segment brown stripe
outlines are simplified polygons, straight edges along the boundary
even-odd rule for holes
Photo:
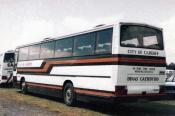
[[[116,97],[142,97],[140,96],[144,97],[155,96],[163,96],[167,94],[154,93],[149,93],[145,94],[144,95],[142,94],[134,94],[120,95],[116,95]]]
[[[115,94],[111,92],[111,93],[106,92],[102,92],[93,90],[85,90],[79,89],[75,89],[76,93],[86,94],[91,95],[101,96],[108,97],[115,97]]]
[[[119,58],[119,61],[126,62],[133,62],[142,63],[155,64],[165,64],[165,60],[161,60],[147,59],[133,58]]]
[[[165,64],[165,60],[160,60],[156,59],[158,60],[153,59],[149,59],[133,58],[120,58],[117,57],[113,58],[104,58],[92,59],[88,59],[74,60],[58,61],[47,61],[43,68],[41,69],[17,69],[17,71],[22,72],[33,72],[42,73],[47,72],[51,64],[52,65],[64,65],[62,64],[66,65],[75,64],[88,63],[86,64],[91,63],[96,63],[111,62],[126,62],[135,63],[133,62],[138,63],[154,64]]]
[[[62,87],[61,86],[53,85],[40,84],[36,83],[38,84],[34,83],[31,83],[27,82],[27,85],[30,86],[40,87],[52,89],[57,89],[62,90]]]

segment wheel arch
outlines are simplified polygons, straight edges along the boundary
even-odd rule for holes
[[[70,83],[74,86],[73,82],[70,80],[65,80],[63,84],[63,90],[65,86],[67,83]]]

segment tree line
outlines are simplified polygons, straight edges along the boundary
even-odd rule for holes
[[[170,69],[175,70],[175,63],[169,63],[171,64],[167,64],[167,69]]]

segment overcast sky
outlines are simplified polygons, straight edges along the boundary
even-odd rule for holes
[[[99,24],[103,24],[110,23],[114,22],[118,20],[126,21],[143,22],[164,28],[165,44],[168,64],[170,62],[175,62],[175,0],[0,0],[0,52],[15,48],[16,46],[41,40],[47,37],[57,37],[62,35],[80,31],[87,29]]]

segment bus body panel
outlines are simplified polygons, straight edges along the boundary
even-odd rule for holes
[[[64,82],[67,80],[71,80],[75,88],[83,89],[94,90],[99,90],[103,91],[114,92],[115,90],[115,86],[113,82],[112,83],[112,79],[107,78],[103,79],[101,78],[97,78],[85,77],[87,78],[81,77],[75,77],[59,76],[37,75],[26,75],[20,74],[19,76],[19,74],[17,75],[18,81],[23,77],[24,77],[26,82],[30,84],[37,84],[33,86],[39,86],[43,84],[49,85],[52,86],[58,85],[57,86],[63,87]]]
[[[143,92],[148,93],[159,93],[159,87],[165,84],[165,78],[164,74],[160,74],[161,70],[162,71],[164,72],[165,68],[163,67],[153,67],[135,66],[119,66],[119,73],[118,78],[117,85],[123,85],[127,86],[128,94],[142,94]]]
[[[150,49],[131,47],[125,47],[121,46],[121,40],[119,40],[117,44],[119,44],[116,46],[119,46],[116,53],[121,54],[121,57],[125,57],[122,59],[126,62],[120,64],[118,67],[118,72],[117,81],[116,85],[122,85],[127,87],[127,93],[130,94],[140,94],[155,93],[159,94],[160,89],[160,85],[161,86],[165,84],[165,74],[166,66],[165,51],[163,50]],[[119,29],[117,37],[121,39],[121,35],[119,34],[121,31],[121,24],[118,25]]]
[[[119,71],[120,75],[118,75],[118,79],[117,83],[118,85],[122,84],[129,85],[133,85],[137,84],[139,85],[143,84],[148,85],[155,85],[153,84],[157,85],[158,84],[163,85],[165,81],[165,79],[164,74],[161,74],[162,70],[164,73],[165,68],[163,67],[156,67],[140,66],[119,66]]]
[[[127,55],[133,55],[148,56],[163,57],[165,57],[165,52],[161,50],[148,49],[138,48],[130,48],[120,47],[119,53],[121,53]]]
[[[31,61],[28,61],[18,62],[17,67],[20,68],[36,68],[41,67],[41,66],[43,62],[43,60],[35,60]]]
[[[25,77],[26,80],[24,81],[28,82],[39,83],[63,86],[64,82],[67,80],[71,80],[73,83],[75,87],[79,88],[99,90],[112,91],[114,92],[115,90],[115,83],[117,72],[117,66],[115,65],[91,65],[89,66],[53,66],[50,72],[48,73],[41,74],[33,73],[28,73],[17,74],[17,80],[20,81],[22,77]],[[20,69],[23,65],[25,68],[37,67],[41,67],[43,61],[39,61],[35,60],[37,61],[33,61],[33,63],[29,61],[25,61],[21,62],[18,63],[18,66]]]

